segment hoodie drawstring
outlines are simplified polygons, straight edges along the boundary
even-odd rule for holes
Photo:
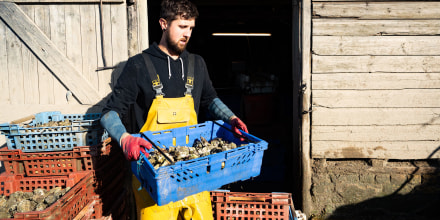
[[[179,59],[181,63],[182,73],[182,80],[184,80],[184,67],[182,58],[180,57]],[[170,58],[171,57],[167,56],[168,61],[168,65],[169,79],[171,78],[171,73],[170,62]]]

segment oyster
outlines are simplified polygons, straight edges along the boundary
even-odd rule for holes
[[[42,211],[62,197],[66,193],[70,190],[70,186],[63,189],[62,187],[55,187],[48,191],[45,189],[38,188],[33,190],[32,192],[27,192],[17,191],[13,193],[8,196],[0,195],[0,219],[7,218],[13,218],[15,213],[34,211]]]
[[[226,141],[221,138],[215,138],[208,142],[202,135],[200,139],[196,139],[191,147],[185,146],[171,146],[166,149],[164,148],[160,149],[174,161],[185,161],[194,159],[210,155],[237,148],[237,146],[235,143]],[[154,150],[150,152],[148,159],[153,166],[155,170],[160,167],[169,165],[171,163],[159,152]]]

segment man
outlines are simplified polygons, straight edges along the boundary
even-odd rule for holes
[[[205,108],[217,119],[230,123],[235,133],[240,134],[240,130],[248,132],[246,126],[218,97],[210,79],[205,62],[201,56],[189,53],[186,48],[195,25],[195,21],[198,16],[198,11],[195,5],[187,0],[162,0],[159,23],[163,32],[159,44],[154,43],[142,53],[129,58],[104,109],[101,123],[113,139],[118,140],[127,160],[138,160],[141,151],[147,156],[145,149],[151,149],[151,143],[144,139],[132,136],[131,133],[136,133],[148,130],[154,131],[190,125],[197,124],[197,115],[200,107]],[[168,209],[162,209],[156,205],[152,205],[151,200],[138,204],[149,194],[144,190],[144,194],[140,196],[136,190],[135,195],[140,219],[146,217],[150,219],[176,219],[178,214],[182,219],[184,215],[193,219],[212,219],[212,212],[210,206],[208,211],[200,213],[200,208],[195,204],[185,205],[177,211],[163,211]],[[200,198],[210,200],[208,192],[193,195],[198,198],[186,200],[200,201]],[[134,187],[139,186],[137,180],[133,179]]]

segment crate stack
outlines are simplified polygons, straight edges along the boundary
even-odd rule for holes
[[[42,211],[33,211],[13,214],[14,219],[106,219],[110,216],[115,219],[121,219],[128,214],[127,201],[127,192],[124,187],[127,168],[126,161],[121,150],[106,134],[103,128],[99,125],[100,114],[70,114],[66,115],[59,112],[44,112],[33,115],[29,120],[18,120],[10,123],[0,124],[0,131],[6,136],[7,146],[0,148],[0,158],[5,169],[0,175],[0,195],[8,196],[17,191],[30,192],[38,188],[49,190],[55,187],[70,188],[70,190],[54,203]]]

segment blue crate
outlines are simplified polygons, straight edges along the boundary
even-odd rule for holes
[[[172,146],[187,146],[191,147],[194,141],[202,136],[209,141],[215,138],[220,138],[235,143],[239,146],[244,143],[245,145],[234,149],[203,157],[186,161],[179,161],[172,165],[161,167],[155,169],[142,153],[140,159],[131,163],[132,171],[141,183],[158,205],[163,205],[180,200],[188,196],[204,191],[214,190],[219,188],[224,185],[238,181],[242,181],[259,175],[261,169],[263,153],[268,148],[268,143],[252,135],[243,132],[244,135],[255,143],[242,142],[229,131],[230,126],[222,121],[216,122],[228,128],[228,130],[211,121],[196,125],[154,132],[148,131],[143,133],[158,146],[165,148]]]
[[[23,124],[12,124],[6,123],[0,124],[0,130],[6,137],[8,149],[13,150],[21,149],[24,152],[57,151],[70,150],[77,146],[91,146],[100,143],[105,136],[106,133],[99,122],[101,115],[100,113],[82,114],[62,114],[56,111],[52,111],[50,112],[43,112],[35,114],[35,118],[30,122],[25,125]],[[36,127],[35,126],[50,122],[63,121],[68,119],[73,123],[68,126]]]

